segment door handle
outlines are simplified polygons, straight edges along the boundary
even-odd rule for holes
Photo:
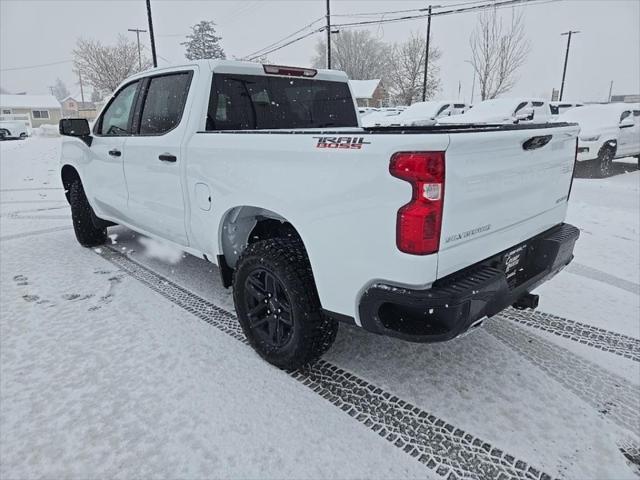
[[[116,149],[113,149],[108,152],[111,156],[117,157],[121,156],[121,151],[120,151]]]
[[[164,162],[169,162],[174,163],[177,161],[177,157],[175,155],[164,153],[166,154],[163,154],[159,155],[158,159]]]

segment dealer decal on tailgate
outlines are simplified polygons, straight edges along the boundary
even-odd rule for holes
[[[318,140],[317,143],[316,148],[350,149],[360,149],[366,144],[370,144],[370,142],[364,141],[364,137],[354,137],[347,136],[343,137],[311,137]]]

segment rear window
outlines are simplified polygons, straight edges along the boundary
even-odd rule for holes
[[[206,130],[236,130],[353,127],[357,126],[356,110],[347,83],[287,77],[277,77],[223,74],[214,74],[211,88],[206,125]]]

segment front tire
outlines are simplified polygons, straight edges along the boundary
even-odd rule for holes
[[[312,363],[328,350],[334,341],[338,330],[338,323],[323,314],[308,258],[301,240],[289,238],[274,238],[250,244],[240,257],[234,274],[233,291],[234,301],[239,322],[250,344],[263,359],[279,368],[296,369]]]
[[[78,179],[71,184],[69,191],[69,202],[71,207],[71,211],[74,230],[77,239],[80,244],[85,247],[94,247],[105,243],[107,238],[107,232],[106,227],[98,228],[94,223],[93,219],[96,218],[94,213],[86,197],[81,181]]]
[[[613,159],[615,154],[613,149],[609,147],[603,146],[600,151],[597,158],[592,165],[591,172],[591,176],[594,178],[605,178],[610,176],[612,171],[612,167]]]

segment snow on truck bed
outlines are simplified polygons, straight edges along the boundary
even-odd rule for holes
[[[336,344],[323,361],[307,371],[289,374],[264,363],[243,341],[234,317],[231,293],[220,286],[215,267],[120,227],[110,228],[111,244],[97,249],[82,249],[75,241],[57,169],[60,139],[37,138],[0,144],[0,478],[170,477],[357,478],[470,478],[637,478],[640,419],[640,257],[640,174],[634,164],[620,165],[614,177],[603,180],[575,180],[568,221],[582,229],[574,263],[541,289],[541,308],[535,312],[506,311],[467,336],[445,343],[420,346],[342,326]]]

